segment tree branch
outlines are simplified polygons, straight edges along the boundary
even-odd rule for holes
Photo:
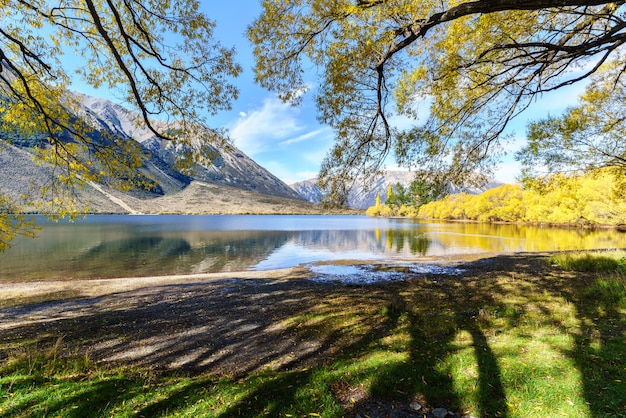
[[[172,139],[164,135],[155,128],[149,118],[148,111],[141,95],[135,78],[124,61],[119,51],[112,40],[108,32],[103,25],[98,12],[92,0],[84,0],[87,7],[100,36],[102,37],[108,47],[121,71],[125,74],[132,91],[135,100],[142,116],[143,121],[145,122],[148,129],[160,139],[170,140]],[[118,12],[113,8],[112,13]]]

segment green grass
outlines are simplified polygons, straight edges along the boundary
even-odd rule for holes
[[[626,252],[622,251],[604,251],[600,252],[570,252],[557,254],[549,258],[551,262],[559,266],[564,269],[568,270],[584,272],[599,272],[622,273],[626,273]]]
[[[284,417],[338,417],[348,415],[372,401],[403,402],[418,399],[429,408],[444,405],[460,414],[466,413],[476,417],[626,417],[626,312],[622,256],[611,268],[605,253],[575,255],[580,261],[570,254],[551,258],[541,273],[524,273],[522,261],[514,274],[483,275],[452,279],[443,284],[417,280],[371,287],[362,293],[348,288],[306,310],[282,321],[292,333],[332,340],[334,354],[310,366],[287,371],[266,371],[235,377],[156,372],[145,368],[97,365],[84,356],[58,356],[60,342],[45,349],[35,345],[12,348],[0,369],[0,417],[158,416],[209,417],[261,416]]]
[[[587,272],[598,273],[599,277],[588,288],[583,291],[582,295],[589,301],[597,300],[609,305],[613,305],[617,307],[626,307],[626,252],[622,251],[612,251],[608,252],[586,252],[564,253],[556,255],[550,258],[550,262],[566,270],[581,272]]]

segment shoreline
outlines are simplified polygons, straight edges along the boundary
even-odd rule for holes
[[[0,282],[0,308],[23,305],[81,298],[100,297],[116,293],[160,286],[210,283],[226,280],[265,280],[277,282],[296,281],[315,277],[315,273],[311,270],[310,265],[358,266],[368,266],[376,270],[382,271],[386,269],[403,268],[409,265],[426,265],[447,266],[505,257],[528,258],[545,257],[558,253],[626,251],[624,248],[598,248],[587,250],[566,250],[523,252],[491,252],[460,254],[437,256],[426,256],[418,258],[397,258],[385,260],[343,260],[321,261],[283,268],[263,270],[248,270],[160,275],[101,278],[88,278],[16,279],[7,279]]]
[[[49,302],[70,299],[99,297],[121,292],[131,291],[149,287],[184,284],[196,284],[229,279],[244,280],[257,279],[290,280],[302,275],[304,268],[299,266],[284,269],[249,271],[184,274],[153,276],[79,279],[62,279],[19,281],[6,281],[0,282],[2,293],[0,297],[0,308],[16,305]]]
[[[24,280],[6,280],[1,282],[0,308],[23,306],[33,304],[85,298],[96,298],[119,293],[172,285],[208,284],[226,280],[246,281],[251,280],[265,280],[275,282],[286,282],[312,279],[316,275],[305,264],[281,269],[228,271],[224,272],[180,274],[149,276],[103,278],[80,278]],[[449,256],[425,257],[417,259],[363,260],[348,260],[313,263],[321,265],[356,266],[372,266],[376,269],[386,269],[409,264],[450,265],[461,263],[468,263],[501,256],[531,257],[544,256],[553,252],[522,252],[518,253],[487,253],[461,254]]]

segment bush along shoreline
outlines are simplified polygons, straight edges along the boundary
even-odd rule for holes
[[[417,205],[405,202],[399,203],[394,201],[381,203],[379,199],[376,204],[365,211],[370,216],[392,217],[397,216],[441,220],[496,223],[510,223],[595,228],[615,228],[626,231],[626,198],[621,185],[611,173],[597,172],[583,176],[553,176],[548,179],[529,182],[526,186],[506,184],[486,191],[477,195],[461,193],[446,196],[441,199]]]

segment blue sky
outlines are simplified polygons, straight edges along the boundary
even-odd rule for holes
[[[237,53],[237,59],[243,68],[243,72],[236,82],[240,90],[240,96],[234,103],[231,111],[221,113],[211,120],[209,124],[228,128],[230,136],[236,146],[262,166],[288,184],[316,177],[320,164],[333,142],[333,133],[331,129],[318,123],[311,93],[305,95],[302,106],[294,107],[283,103],[272,93],[265,90],[254,83],[253,60],[252,49],[245,35],[246,29],[260,13],[261,9],[258,0],[240,0],[230,3],[204,0],[202,9],[210,18],[216,21],[215,36],[226,46],[235,46]],[[306,82],[315,87],[316,80],[312,78]]]
[[[331,129],[318,123],[315,117],[316,111],[312,101],[312,92],[306,93],[303,105],[297,108],[284,104],[271,93],[254,84],[253,59],[250,45],[245,35],[246,29],[259,14],[261,9],[258,0],[237,0],[234,8],[231,3],[205,0],[203,4],[204,12],[217,23],[215,34],[226,46],[233,45],[237,48],[237,58],[244,70],[237,82],[241,91],[240,97],[233,105],[232,111],[223,113],[213,120],[217,125],[227,127],[236,146],[287,184],[316,177],[320,164],[333,142],[333,133]],[[518,139],[506,147],[511,153],[504,157],[495,174],[496,179],[505,182],[514,182],[519,172],[519,165],[514,161],[513,154],[523,143],[526,121],[560,113],[568,106],[573,105],[584,86],[576,85],[545,96],[525,112],[524,117],[515,122],[510,128]],[[318,80],[311,78],[308,82],[314,89]],[[386,167],[394,169],[393,160]]]
[[[243,72],[235,81],[240,90],[239,98],[233,102],[232,110],[222,112],[215,116],[211,116],[208,122],[211,127],[226,127],[235,145],[262,166],[288,184],[316,177],[321,162],[333,143],[333,132],[329,127],[320,125],[316,119],[316,112],[312,99],[317,81],[313,76],[307,81],[313,90],[305,95],[302,106],[295,107],[282,103],[274,94],[263,89],[254,83],[252,49],[245,35],[246,29],[260,13],[261,8],[258,0],[238,0],[231,2],[204,0],[201,4],[202,11],[217,24],[214,34],[226,47],[235,46],[237,53],[237,61],[243,66]],[[519,172],[518,164],[513,160],[513,152],[521,146],[525,131],[525,121],[560,113],[566,106],[574,104],[576,97],[582,90],[582,86],[574,86],[565,90],[546,96],[525,113],[526,117],[515,122],[511,128],[519,140],[509,146],[511,154],[505,157],[496,171],[496,179],[505,182],[514,182]],[[397,169],[391,160],[386,168]]]

